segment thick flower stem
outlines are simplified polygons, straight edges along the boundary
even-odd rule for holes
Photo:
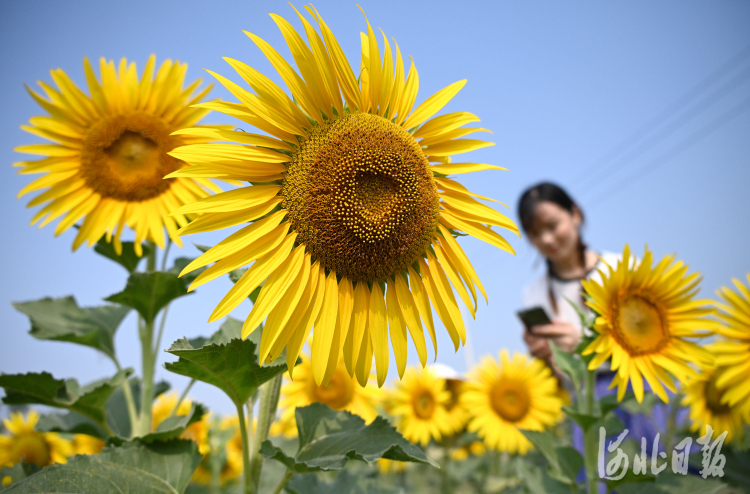
[[[249,475],[251,479],[251,486],[252,490],[246,490],[246,493],[256,494],[258,491],[260,476],[264,458],[259,452],[262,444],[267,438],[270,426],[274,419],[278,403],[282,378],[281,373],[271,380],[262,385],[260,389],[260,399],[257,426],[252,449],[252,458],[250,465]],[[246,456],[248,455],[243,451]]]
[[[287,469],[284,475],[284,476],[276,487],[273,492],[273,494],[280,494],[284,488],[284,487],[291,478],[295,473],[293,470]]]
[[[153,348],[154,325],[153,321],[143,321],[139,319],[139,333],[141,341],[142,357],[142,377],[141,390],[139,430],[139,435],[143,436],[149,433],[151,429],[151,418],[153,395],[154,369],[156,357]],[[147,259],[147,271],[152,272],[156,269],[156,262],[157,246],[152,242],[148,242],[149,252]]]
[[[584,432],[584,463],[586,472],[587,484],[587,492],[590,494],[598,494],[597,467],[597,439],[598,427],[592,426]],[[588,415],[594,415],[594,399],[595,371],[587,370],[585,376],[585,389],[583,399],[584,413]]]
[[[250,461],[247,453],[249,450],[249,444],[247,426],[243,405],[236,406],[237,407],[243,454],[243,477],[244,487],[243,492],[246,494],[257,492],[257,488],[253,490],[252,482]]]
[[[138,423],[139,421],[138,413],[135,406],[135,403],[130,385],[129,379],[126,378],[121,385],[122,387],[131,426],[131,438],[139,429]],[[114,362],[119,373],[122,369],[118,360],[115,357]]]

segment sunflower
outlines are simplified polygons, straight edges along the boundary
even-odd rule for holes
[[[406,462],[397,461],[384,458],[380,458],[377,462],[378,471],[382,475],[386,475],[392,473],[401,473],[405,471],[407,464]]]
[[[219,472],[219,482],[222,485],[237,478],[242,474],[244,466],[243,462],[241,433],[239,427],[239,419],[236,415],[222,419],[218,425],[220,432],[223,436],[228,438],[224,445],[225,457],[222,463]],[[211,465],[214,460],[213,451],[203,455],[202,460],[193,474],[191,480],[196,483],[202,485],[210,485],[212,480]],[[206,432],[209,433],[207,428]]]
[[[182,136],[208,137],[232,143],[182,146],[169,154],[192,164],[172,176],[228,178],[250,182],[246,187],[205,198],[177,210],[180,214],[203,213],[199,219],[178,231],[182,234],[227,228],[252,221],[188,265],[183,274],[215,262],[192,282],[191,289],[243,266],[254,263],[215,308],[209,321],[224,317],[262,283],[262,289],[242,328],[245,338],[266,319],[259,354],[261,362],[276,359],[285,347],[290,372],[313,326],[312,358],[314,379],[318,385],[330,382],[342,352],[348,373],[366,384],[374,356],[379,387],[385,382],[389,363],[389,332],[400,377],[406,366],[408,329],[423,367],[427,357],[423,323],[437,351],[431,304],[447,329],[456,350],[467,336],[453,288],[474,316],[477,303],[477,288],[487,298],[481,282],[454,236],[462,231],[512,253],[512,246],[490,226],[497,226],[518,233],[516,225],[447,175],[502,168],[479,163],[452,163],[449,156],[493,145],[481,140],[460,138],[483,129],[462,126],[480,119],[465,111],[433,117],[466,84],[463,80],[447,86],[414,109],[419,79],[413,64],[406,76],[399,46],[390,44],[383,36],[383,53],[370,23],[362,37],[361,64],[356,75],[331,31],[315,9],[308,8],[323,36],[298,12],[309,45],[283,17],[272,14],[291,50],[300,74],[270,45],[252,33],[247,33],[278,71],[294,97],[290,97],[262,73],[238,60],[226,59],[255,93],[211,72],[241,103],[216,102],[197,105],[239,118],[271,136],[239,132],[218,132],[190,128],[176,133]]]
[[[706,337],[709,333],[699,331],[716,329],[720,325],[704,317],[713,312],[706,301],[693,299],[698,290],[699,273],[687,274],[688,267],[681,261],[674,262],[674,255],[667,255],[654,267],[652,253],[646,248],[641,263],[633,262],[627,244],[615,270],[610,265],[608,275],[599,270],[602,282],[583,280],[583,287],[590,298],[587,303],[598,315],[593,328],[598,334],[594,341],[584,349],[583,355],[596,354],[589,364],[589,369],[594,370],[611,357],[611,369],[616,372],[610,387],[618,386],[618,400],[622,399],[630,381],[637,400],[642,402],[644,391],[644,378],[658,397],[668,403],[668,396],[662,384],[675,393],[674,383],[668,372],[681,382],[698,375],[689,363],[711,363],[713,359],[708,351],[685,338]]]
[[[736,437],[742,437],[742,411],[738,405],[731,406],[725,403],[724,396],[727,391],[718,386],[717,377],[721,375],[714,366],[701,366],[699,376],[689,380],[684,387],[685,396],[682,400],[682,406],[689,406],[690,419],[692,423],[691,430],[695,432],[705,430],[706,425],[710,425],[714,430],[715,437],[727,430],[726,443],[730,442]],[[708,345],[709,352],[713,350],[714,345]]]
[[[31,95],[49,115],[30,118],[30,125],[20,127],[28,132],[54,142],[16,147],[17,152],[45,156],[39,160],[15,163],[23,174],[45,174],[20,190],[18,197],[31,192],[47,189],[29,202],[28,207],[46,204],[32,219],[32,224],[41,220],[40,227],[62,216],[54,234],[59,235],[83,218],[73,245],[74,250],[87,241],[90,247],[106,234],[108,242],[114,237],[114,248],[121,253],[120,237],[126,225],[135,230],[135,248],[141,256],[141,241],[149,240],[164,248],[164,227],[170,235],[189,222],[184,214],[170,214],[183,205],[221,190],[204,177],[162,179],[167,175],[184,167],[185,163],[166,153],[182,145],[208,141],[201,137],[170,135],[176,130],[194,125],[210,110],[190,107],[205,97],[210,86],[195,94],[200,85],[200,79],[183,89],[187,65],[166,59],[155,73],[155,56],[151,55],[139,81],[135,63],[122,59],[116,69],[114,61],[100,60],[101,84],[87,58],[83,61],[90,95],[84,94],[62,69],[51,70],[51,76],[58,88],[39,81],[45,97],[30,89]]]
[[[464,461],[471,456],[480,456],[485,455],[486,449],[482,441],[473,441],[469,443],[453,450],[450,455],[451,459],[458,461]]]
[[[718,316],[723,323],[716,331],[726,339],[712,344],[717,366],[721,366],[717,384],[726,390],[723,396],[723,402],[732,407],[739,406],[746,416],[746,420],[750,421],[750,383],[747,378],[750,373],[750,289],[734,278],[736,292],[727,287],[722,287],[718,292],[719,296],[723,299],[723,303],[715,303],[719,310]],[[748,286],[750,286],[750,274],[747,275]]]
[[[74,452],[71,442],[62,438],[59,434],[50,432],[39,432],[34,429],[39,419],[39,415],[36,411],[30,410],[25,418],[21,412],[11,413],[10,419],[3,419],[5,427],[10,434],[0,434],[0,466],[12,466],[24,459],[41,467],[45,467],[54,463],[66,463],[68,458],[73,456]]]
[[[557,393],[557,382],[549,368],[541,361],[534,359],[529,360],[526,355],[515,353],[510,358],[507,350],[502,349],[499,362],[491,357],[485,357],[478,366],[471,370],[462,394],[462,402],[471,415],[468,430],[477,433],[484,441],[487,447],[499,451],[524,455],[532,446],[522,433],[521,429],[538,431],[546,429],[559,421],[562,402]]]
[[[295,408],[302,407],[318,402],[322,403],[335,410],[345,410],[361,417],[368,423],[372,422],[378,415],[376,408],[381,402],[383,398],[383,391],[369,383],[364,387],[348,374],[342,357],[327,385],[318,385],[315,381],[310,357],[301,353],[302,362],[294,368],[294,381],[288,376],[281,390],[280,406],[283,410],[279,422],[285,426],[277,429],[276,434],[281,434],[287,437],[293,437],[297,434],[295,415]]]
[[[210,450],[210,446],[208,442],[208,430],[210,426],[210,414],[204,414],[201,419],[191,424],[184,430],[180,436],[181,438],[195,441],[198,445],[200,453],[204,455]],[[152,432],[156,430],[159,424],[171,416],[178,403],[178,397],[176,393],[171,392],[159,395],[152,405]],[[186,398],[181,401],[174,415],[179,416],[185,416],[190,412],[192,405],[192,401]]]
[[[439,440],[453,431],[448,419],[448,414],[445,407],[450,399],[450,394],[445,387],[445,380],[438,377],[431,368],[418,369],[409,366],[402,380],[398,382],[390,398],[389,411],[396,419],[397,430],[408,440],[426,446],[431,439]]]
[[[96,437],[90,436],[86,434],[75,434],[72,440],[72,444],[75,455],[92,455],[101,453],[103,448],[105,445],[104,441]]]
[[[448,416],[448,428],[450,428],[453,434],[458,434],[463,430],[469,418],[468,412],[462,404],[460,399],[462,388],[464,382],[459,373],[447,365],[441,364],[434,364],[430,366],[435,372],[438,377],[444,379],[445,385],[445,390],[450,393],[450,397],[445,406]]]

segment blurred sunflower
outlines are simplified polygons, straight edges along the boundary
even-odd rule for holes
[[[684,387],[684,395],[681,405],[690,407],[689,412],[692,431],[702,433],[709,424],[714,430],[714,436],[718,436],[725,431],[729,431],[725,440],[728,444],[736,437],[741,437],[743,432],[742,417],[742,412],[739,406],[731,406],[725,403],[724,396],[727,391],[718,386],[717,378],[720,374],[714,366],[701,366],[699,375],[689,380]],[[712,351],[714,345],[708,345],[707,350]]]
[[[183,274],[215,262],[194,280],[191,289],[240,267],[254,263],[215,308],[209,320],[214,321],[229,313],[262,283],[262,289],[242,328],[245,338],[266,318],[259,355],[261,361],[275,360],[285,347],[290,372],[313,326],[312,359],[316,384],[327,384],[337,368],[342,351],[348,373],[364,385],[369,377],[374,354],[379,387],[385,382],[389,363],[389,332],[400,376],[406,365],[408,329],[423,366],[426,362],[425,323],[436,351],[437,345],[430,303],[443,322],[456,349],[467,337],[453,288],[474,316],[478,290],[487,298],[478,276],[454,236],[460,230],[511,253],[512,246],[490,226],[497,226],[518,233],[515,223],[473,197],[480,197],[445,175],[501,168],[479,163],[451,163],[448,156],[490,146],[489,142],[461,137],[485,129],[462,126],[480,119],[464,111],[431,118],[458,93],[466,81],[456,82],[436,93],[414,109],[419,79],[413,62],[407,78],[399,47],[395,44],[395,65],[392,48],[384,35],[383,54],[369,22],[362,38],[361,63],[356,76],[332,32],[314,9],[308,8],[323,36],[298,12],[309,46],[286,19],[271,13],[287,42],[301,75],[272,47],[254,34],[247,33],[278,71],[294,98],[252,67],[232,59],[226,59],[256,94],[217,74],[212,73],[241,103],[216,102],[199,105],[240,119],[270,135],[191,129],[180,130],[176,135],[217,139],[239,144],[190,145],[174,149],[170,154],[193,165],[170,176],[228,178],[250,182],[250,186],[203,199],[178,209],[180,214],[203,213],[199,219],[180,230],[181,234],[221,229],[254,221],[222,241],[186,267]]]
[[[35,431],[35,427],[39,419],[39,415],[36,411],[32,410],[27,413],[25,419],[21,412],[10,413],[10,419],[3,419],[5,427],[9,433],[0,435],[0,466],[11,466],[20,462],[23,458],[27,462],[34,463],[40,467],[44,467],[56,463],[66,463],[68,458],[74,455],[74,451],[71,442],[56,433]]]
[[[715,304],[719,310],[718,316],[724,324],[717,328],[717,332],[727,339],[723,341],[718,341],[712,345],[716,365],[720,367],[716,385],[726,389],[723,395],[723,403],[733,407],[738,406],[744,413],[747,421],[750,421],[750,382],[747,378],[750,373],[750,290],[741,281],[734,279],[735,291],[728,287],[722,287],[717,293],[724,301]],[[747,282],[750,287],[750,274],[747,274]]]
[[[152,432],[155,431],[159,424],[165,420],[173,414],[177,416],[186,416],[190,411],[192,406],[192,402],[189,398],[184,399],[179,403],[179,407],[174,411],[178,404],[178,398],[177,394],[173,392],[160,394],[154,402],[152,406]],[[181,438],[195,441],[198,445],[200,453],[204,455],[210,450],[210,446],[208,442],[208,429],[210,426],[210,414],[204,414],[201,419],[191,424],[184,430],[180,436]]]
[[[430,368],[418,369],[414,367],[409,367],[401,381],[397,384],[390,397],[389,411],[396,419],[397,430],[408,440],[426,446],[432,438],[439,441],[443,436],[453,433],[448,418],[448,414],[445,407],[450,398],[450,394],[445,388],[445,380],[436,376],[435,372]]]
[[[214,450],[204,454],[200,463],[190,479],[200,485],[210,485],[212,480],[211,467],[214,460],[214,455],[222,455],[221,463],[219,471],[219,481],[221,485],[233,480],[240,476],[243,471],[242,443],[239,425],[239,419],[236,415],[222,419],[218,426],[219,431],[209,428],[206,431],[208,435],[215,433],[221,434],[223,443],[223,452]]]
[[[450,397],[445,406],[448,416],[448,421],[447,425],[451,430],[451,434],[458,434],[463,430],[469,418],[468,412],[461,402],[460,397],[464,381],[459,373],[449,366],[440,363],[430,365],[436,376],[444,379],[445,385],[445,390],[449,392]]]
[[[101,453],[103,448],[105,445],[104,441],[96,437],[90,436],[86,434],[74,434],[72,441],[72,445],[75,455],[89,455]]]
[[[16,147],[17,152],[46,156],[40,160],[15,163],[23,174],[46,174],[22,188],[17,197],[39,190],[47,189],[28,203],[28,208],[47,203],[32,219],[32,224],[41,220],[41,227],[62,216],[55,230],[57,236],[83,219],[73,244],[74,250],[86,241],[90,247],[106,234],[108,242],[114,237],[114,248],[121,253],[120,237],[126,225],[135,231],[136,249],[141,256],[141,241],[149,240],[164,248],[164,227],[170,235],[189,222],[184,214],[172,214],[178,207],[209,195],[207,191],[220,192],[219,188],[204,177],[163,179],[186,165],[166,152],[183,145],[208,141],[202,137],[170,135],[176,130],[194,125],[210,110],[191,107],[206,96],[210,86],[194,94],[202,81],[197,81],[183,89],[187,65],[166,60],[155,73],[155,56],[151,55],[139,81],[135,63],[122,59],[116,69],[114,61],[100,60],[101,84],[87,58],[83,61],[90,95],[84,94],[62,69],[51,70],[51,76],[58,88],[39,81],[45,97],[30,89],[30,94],[49,115],[30,118],[30,125],[20,127],[30,133],[54,142]]]
[[[611,369],[617,372],[610,387],[618,386],[618,400],[622,399],[630,381],[638,403],[644,398],[644,377],[654,393],[667,403],[669,398],[662,384],[672,391],[677,392],[671,375],[682,382],[697,375],[690,363],[702,364],[711,363],[713,358],[706,349],[686,339],[704,337],[711,334],[700,330],[716,330],[719,324],[704,317],[714,312],[705,300],[694,300],[700,279],[699,273],[687,274],[688,267],[681,261],[674,262],[674,256],[667,255],[654,267],[652,253],[646,248],[640,264],[632,260],[627,244],[616,268],[609,267],[608,275],[600,271],[602,282],[583,280],[583,286],[590,299],[586,302],[598,315],[594,327],[598,337],[581,353],[585,355],[596,354],[589,364],[589,369],[595,369],[611,357]]]
[[[482,441],[473,441],[460,447],[453,450],[450,455],[452,460],[460,461],[464,461],[470,456],[479,456],[483,455],[487,451]]]
[[[382,401],[384,393],[373,384],[369,383],[364,387],[348,374],[342,357],[327,385],[318,385],[314,380],[311,360],[304,352],[301,356],[302,362],[294,368],[294,380],[287,378],[281,389],[281,395],[279,405],[283,410],[279,422],[285,426],[276,430],[274,434],[282,434],[286,437],[295,436],[297,432],[295,416],[295,408],[302,407],[318,402],[322,403],[335,410],[345,410],[357,415],[364,419],[366,423],[372,422],[378,415],[376,408]]]
[[[377,462],[378,471],[382,475],[386,475],[392,473],[401,473],[405,471],[407,464],[408,463],[399,461],[386,459],[387,458],[380,458]]]
[[[489,356],[482,359],[481,364],[470,371],[462,395],[462,402],[471,415],[468,430],[477,433],[484,441],[487,447],[499,451],[524,455],[532,446],[519,429],[541,431],[559,422],[563,402],[558,395],[558,385],[549,368],[541,361],[534,359],[529,360],[526,355],[515,353],[510,358],[507,350],[502,349],[499,362]]]

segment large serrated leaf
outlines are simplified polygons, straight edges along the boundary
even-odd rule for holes
[[[115,251],[114,246],[111,242],[107,242],[105,237],[102,237],[97,243],[94,250],[101,255],[116,262],[126,269],[131,274],[137,267],[142,258],[148,256],[150,249],[146,244],[142,244],[143,253],[143,257],[139,257],[135,252],[134,246],[134,242],[122,242],[122,252],[119,256]]]
[[[188,294],[185,284],[175,273],[161,272],[137,272],[131,274],[123,291],[108,297],[105,300],[121,304],[133,308],[149,323],[153,322],[160,310],[175,299]]]
[[[417,462],[438,466],[435,462],[428,458],[420,448],[410,443],[388,423],[386,419],[378,417],[368,426],[361,417],[344,411],[335,411],[320,403],[315,403],[306,407],[298,407],[295,412],[299,441],[299,450],[293,458],[267,440],[263,443],[260,452],[263,456],[279,461],[295,472],[302,473],[342,469],[351,458],[364,461],[370,464],[381,458],[399,461]]]
[[[317,475],[313,473],[294,476],[286,485],[283,489],[292,494],[399,494],[405,491],[398,487],[389,485],[377,479],[375,479],[352,475],[345,470],[338,474],[332,483],[328,483],[320,480]]]
[[[286,364],[280,359],[273,363],[260,367],[256,354],[256,342],[249,340],[234,339],[224,344],[209,344],[197,349],[193,348],[187,339],[176,340],[166,351],[178,357],[179,361],[165,364],[167,370],[211,384],[223,390],[238,407],[242,406],[258,387],[286,370]]]
[[[29,317],[32,326],[29,334],[39,339],[71,342],[95,348],[115,361],[114,335],[119,325],[131,308],[120,305],[109,305],[97,307],[83,308],[79,307],[74,297],[69,296],[55,299],[51,298],[45,298],[35,301],[12,303],[15,308]]]
[[[0,387],[4,387],[6,394],[2,401],[7,404],[39,404],[68,409],[82,414],[90,418],[106,429],[106,403],[117,387],[132,373],[132,369],[124,369],[111,378],[97,381],[81,387],[75,379],[63,380],[56,379],[49,373],[34,373],[10,375],[6,374],[0,375]]]
[[[65,464],[55,464],[12,485],[5,493],[35,493],[102,494],[115,492],[124,494],[161,493],[177,494],[183,492],[202,458],[194,441],[173,440],[168,442],[155,442],[149,445],[139,441],[130,442],[118,447],[107,447],[100,454],[76,456]]]
[[[56,413],[54,414],[46,414],[41,416],[36,426],[36,430],[46,432],[79,433],[97,437],[103,440],[107,439],[108,435],[101,426],[86,416],[73,411],[63,414]]]

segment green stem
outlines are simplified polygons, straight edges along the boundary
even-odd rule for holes
[[[176,404],[171,412],[169,417],[175,416],[180,405],[184,400],[187,396],[188,393],[197,380],[192,379],[187,386],[183,391],[180,396]]]
[[[168,258],[168,255],[172,244],[172,240],[168,239],[167,245],[164,251],[161,264],[161,268],[160,271],[165,271]]]
[[[253,428],[254,416],[254,406],[255,402],[252,396],[246,401],[247,413],[247,420],[250,425],[248,432],[249,440],[249,444],[253,444],[254,440],[254,432]],[[252,461],[252,450],[249,450],[248,458]]]
[[[142,358],[141,410],[139,424],[139,435],[145,435],[149,433],[151,428],[151,415],[153,396],[153,389],[155,357],[153,349],[153,337],[154,321],[144,321],[142,325],[139,320]],[[156,269],[156,261],[157,247],[153,242],[148,241],[149,253],[147,259],[147,271],[152,272]]]
[[[449,448],[447,444],[443,443],[442,447],[443,451],[443,455],[441,468],[442,480],[441,491],[442,489],[443,494],[450,494],[453,492],[448,472],[448,466],[450,459],[450,452]]]
[[[591,426],[584,433],[584,462],[587,480],[587,490],[589,494],[598,494],[597,465],[597,449],[598,445],[597,441],[598,427]],[[594,415],[594,399],[595,371],[587,370],[585,376],[584,413],[588,415]]]
[[[130,424],[131,436],[132,437],[138,429],[138,413],[136,409],[132,391],[130,386],[129,379],[125,379],[122,384],[123,392],[126,402]],[[119,373],[122,370],[119,361],[115,358],[114,362]]]
[[[162,315],[160,322],[159,329],[157,335],[156,341],[154,345],[153,352],[154,356],[158,355],[159,348],[161,341],[170,305],[171,304],[167,304]]]
[[[253,491],[246,491],[254,494],[258,492],[259,481],[264,459],[259,453],[262,444],[267,438],[271,423],[274,420],[278,403],[282,378],[281,373],[271,380],[262,385],[260,389],[260,400],[257,426],[253,444],[252,455],[252,460],[250,466],[250,476]]]
[[[250,472],[251,472],[251,466],[247,452],[249,451],[249,445],[247,427],[244,412],[244,406],[242,405],[237,406],[240,431],[241,435],[243,454],[243,474],[244,488],[243,492],[246,494],[257,492],[257,489],[253,489]]]
[[[284,476],[276,487],[273,492],[273,494],[280,494],[284,488],[286,484],[295,473],[293,470],[291,470],[287,469],[287,470],[284,475]]]

